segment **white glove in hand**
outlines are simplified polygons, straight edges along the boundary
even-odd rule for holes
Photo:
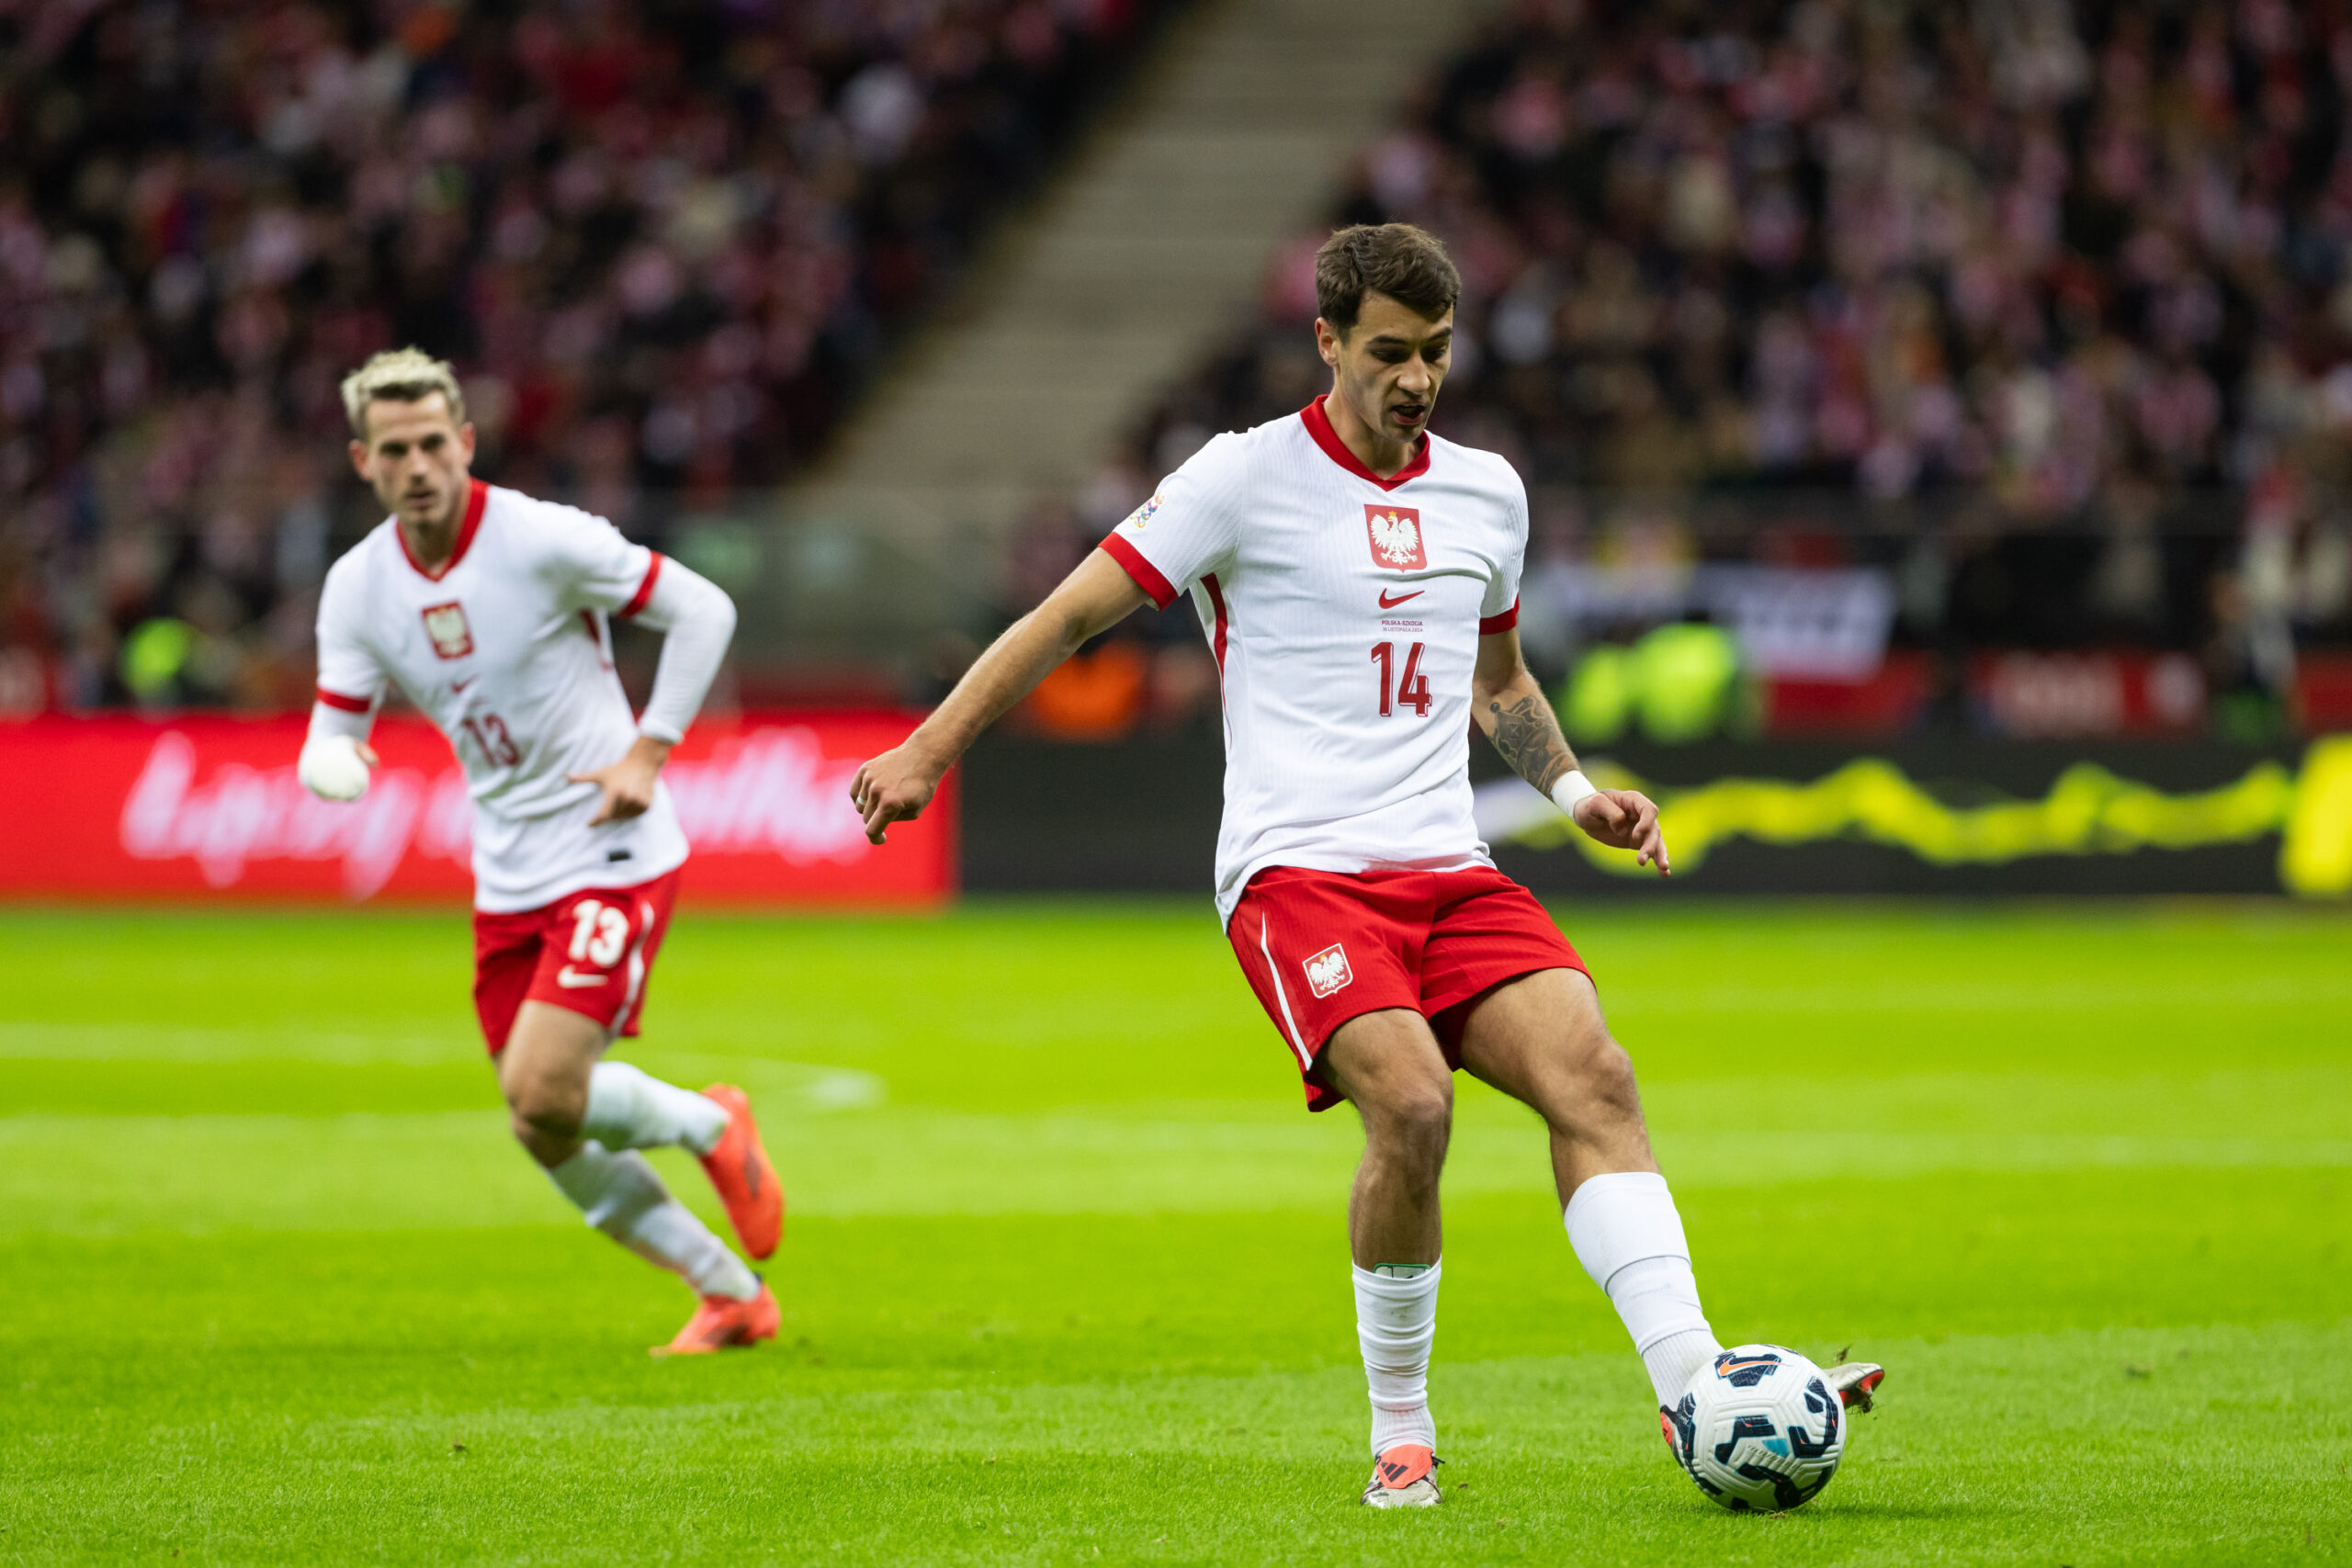
[[[369,764],[362,746],[348,737],[329,735],[307,739],[298,761],[298,776],[301,784],[316,795],[332,800],[347,801],[360,799],[369,785]]]

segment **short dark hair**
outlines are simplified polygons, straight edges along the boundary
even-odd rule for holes
[[[1385,294],[1431,320],[1455,306],[1461,292],[1461,276],[1436,236],[1408,223],[1356,224],[1335,231],[1316,253],[1316,280],[1319,315],[1342,333],[1356,325],[1366,292]]]

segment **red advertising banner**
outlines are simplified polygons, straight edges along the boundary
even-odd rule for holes
[[[47,716],[0,724],[0,775],[11,781],[9,811],[0,824],[0,897],[188,897],[436,901],[469,900],[470,801],[449,746],[428,723],[412,716],[379,719],[371,740],[381,760],[366,795],[354,804],[319,800],[300,785],[294,767],[307,724],[301,716],[248,719],[206,715],[171,719]],[[743,905],[935,905],[954,896],[957,866],[955,775],[922,818],[893,826],[887,849],[868,845],[847,794],[857,764],[905,738],[919,715],[870,713],[750,716],[734,724],[701,724],[673,753],[663,773],[693,849],[685,882],[693,898]]]

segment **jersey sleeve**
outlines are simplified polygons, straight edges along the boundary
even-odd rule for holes
[[[340,562],[337,570],[330,571],[322,589],[316,627],[318,677],[316,701],[321,708],[359,716],[363,723],[378,705],[387,683],[386,673],[364,637],[361,617],[361,586],[350,567]]]
[[[1519,621],[1519,601],[1525,550],[1530,530],[1528,503],[1523,482],[1505,465],[1510,482],[1509,535],[1481,604],[1480,636],[1489,636],[1514,628]]]
[[[1115,527],[1101,545],[1160,609],[1165,609],[1202,577],[1228,568],[1238,539],[1238,521],[1245,488],[1246,448],[1240,435],[1218,435],[1164,480],[1155,494]]]
[[[597,610],[626,618],[639,613],[651,598],[662,567],[662,558],[647,547],[631,543],[606,519],[571,507],[540,503],[539,533],[543,566],[567,607]]]

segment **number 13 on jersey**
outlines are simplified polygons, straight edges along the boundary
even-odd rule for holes
[[[494,714],[483,716],[479,721],[471,716],[461,717],[458,722],[491,763],[498,767],[512,767],[522,761],[521,753],[512,739],[503,719]]]
[[[1411,708],[1417,716],[1426,717],[1432,704],[1428,677],[1419,670],[1425,645],[1418,641],[1409,645],[1404,660],[1400,680],[1395,669],[1396,651],[1394,643],[1385,641],[1373,646],[1370,657],[1379,667],[1379,713],[1384,716],[1391,716],[1398,706]]]

